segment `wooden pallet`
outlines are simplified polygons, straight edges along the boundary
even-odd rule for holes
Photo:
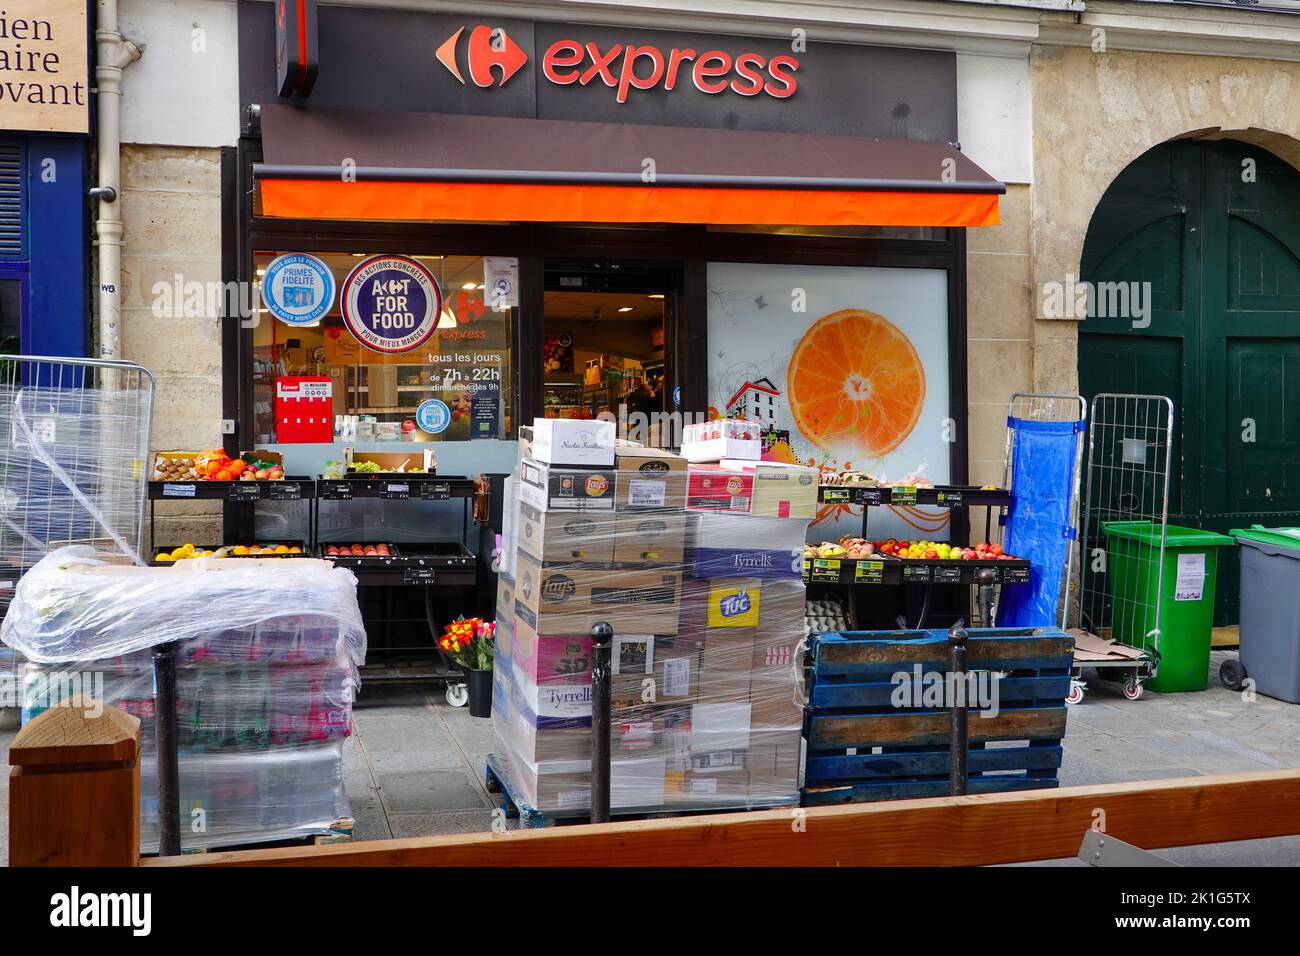
[[[532,806],[515,792],[498,756],[492,753],[486,760],[485,786],[489,793],[501,794],[501,807],[507,819],[519,819],[521,829],[535,829],[590,822],[590,808],[576,808],[565,810],[542,810]],[[611,820],[662,819],[713,814],[721,812],[767,809],[796,805],[797,800],[792,797],[788,799],[746,802],[735,799],[719,801],[718,805],[709,807],[697,806],[675,808],[666,806],[628,807],[611,807]]]
[[[947,700],[934,694],[909,699],[898,673],[912,677],[911,690],[921,690],[940,681],[948,668],[948,642],[946,630],[825,633],[817,636],[806,729],[808,751],[803,798],[805,806],[947,795],[950,754]],[[1073,641],[1057,628],[1020,629],[990,628],[969,630],[968,667],[997,708],[985,715],[973,700],[969,716],[969,794],[1056,787],[1066,720],[1064,699],[1069,688]]]
[[[234,840],[230,843],[187,848],[182,850],[182,855],[216,853],[242,850],[315,846],[321,846],[353,842],[354,820],[350,818],[335,820],[326,832],[307,834],[300,837],[257,839],[246,841]]]

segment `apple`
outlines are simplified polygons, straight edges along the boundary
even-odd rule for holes
[[[993,554],[996,555],[1001,555],[1004,553],[1003,549],[1000,545],[994,544],[987,549]]]
[[[256,479],[261,480],[267,480],[269,477],[269,472],[264,469],[258,469],[255,474]]]
[[[975,549],[977,552],[981,551],[985,551],[989,550],[989,544],[986,542],[981,542],[975,545]]]
[[[939,558],[939,554],[936,550],[931,549],[924,551],[924,558],[932,560]]]

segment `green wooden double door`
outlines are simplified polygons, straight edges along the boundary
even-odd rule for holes
[[[1150,291],[1140,315],[1131,298],[1127,315],[1091,315],[1078,326],[1080,391],[1089,401],[1100,392],[1159,394],[1173,399],[1175,414],[1169,503],[1170,523],[1221,531],[1258,522],[1273,526],[1300,526],[1300,172],[1263,149],[1235,141],[1177,141],[1154,148],[1126,168],[1106,192],[1095,213],[1086,238],[1080,278],[1096,283],[1140,283],[1125,288]],[[1237,622],[1239,581],[1236,549],[1221,550],[1215,624]],[[1123,299],[1098,297],[1103,312]]]

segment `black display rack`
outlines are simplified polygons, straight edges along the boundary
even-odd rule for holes
[[[322,478],[317,481],[318,501],[379,500],[389,502],[458,502],[462,509],[462,529],[460,541],[418,543],[348,539],[348,544],[386,544],[387,555],[328,554],[330,547],[344,543],[321,540],[319,505],[316,512],[315,553],[355,573],[369,642],[368,660],[362,681],[446,681],[449,702],[461,704],[463,672],[436,647],[441,631],[437,605],[440,598],[454,598],[460,591],[459,607],[477,606],[478,560],[468,546],[476,481],[466,476],[395,473],[350,473],[341,478]],[[428,632],[428,643],[409,644],[403,636],[413,631]]]
[[[1031,573],[1031,562],[1020,558],[957,560],[899,558],[891,555],[880,555],[865,559],[835,558],[805,558],[802,578],[806,584],[836,591],[842,597],[852,627],[859,627],[859,588],[914,586],[923,588],[916,628],[924,627],[935,585],[949,585],[990,587],[1028,583]],[[821,485],[817,496],[821,503],[863,506],[861,537],[868,538],[868,517],[872,507],[921,505],[953,509],[975,507],[986,507],[985,538],[989,536],[992,526],[991,512],[1011,505],[1011,493],[1007,490],[965,485],[913,486]]]
[[[429,474],[350,473],[340,478],[289,476],[281,480],[218,481],[202,480],[148,482],[151,563],[160,551],[155,540],[155,507],[159,502],[218,501],[226,503],[227,537],[243,544],[288,544],[288,540],[262,541],[228,532],[233,526],[251,527],[252,504],[308,501],[307,532],[301,541],[302,555],[267,554],[239,556],[243,559],[269,559],[287,557],[317,557],[332,561],[356,574],[362,611],[372,651],[364,676],[365,680],[440,680],[449,682],[449,701],[464,675],[435,644],[441,629],[436,607],[436,595],[454,596],[457,591],[468,591],[458,603],[467,608],[477,606],[478,560],[469,547],[476,481],[470,477]],[[326,554],[332,542],[321,542],[320,501],[378,500],[390,501],[455,502],[463,509],[460,540],[420,543],[365,542],[388,545],[388,555]],[[428,643],[403,646],[400,633],[414,629],[430,634]],[[231,521],[232,514],[245,520]]]

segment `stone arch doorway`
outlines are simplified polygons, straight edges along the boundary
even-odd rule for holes
[[[1079,324],[1079,384],[1086,399],[1100,392],[1133,392],[1168,395],[1177,407],[1169,506],[1171,523],[1222,531],[1254,524],[1300,525],[1300,171],[1258,142],[1221,138],[1176,140],[1155,146],[1126,167],[1106,190],[1089,223],[1081,262],[1080,277],[1093,283],[1115,283],[1130,296],[1130,307],[1119,314],[1092,315]],[[1238,607],[1238,569],[1234,550],[1221,552],[1215,624],[1236,623]]]

